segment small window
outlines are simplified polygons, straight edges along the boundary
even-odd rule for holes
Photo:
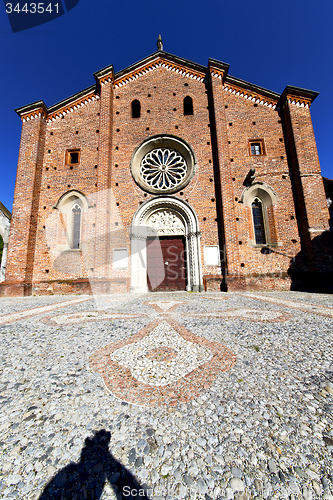
[[[257,245],[266,244],[265,226],[264,221],[263,206],[261,200],[257,197],[252,204],[252,211],[254,231],[255,238],[255,242]]]
[[[66,155],[66,164],[69,165],[75,165],[79,164],[80,160],[80,150],[67,150]]]
[[[260,156],[264,155],[264,152],[263,141],[250,141],[249,143],[250,155],[255,156]]]
[[[141,114],[141,105],[139,100],[133,100],[131,104],[132,114],[132,118],[140,118]]]
[[[193,115],[193,101],[191,97],[190,96],[186,96],[184,99],[183,103],[184,109],[184,115]]]
[[[82,212],[81,207],[77,204],[75,204],[72,209],[72,248],[74,249],[78,249],[80,248],[81,228],[81,216]]]

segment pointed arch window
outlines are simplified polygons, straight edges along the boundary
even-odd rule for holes
[[[139,100],[136,99],[132,101],[131,106],[132,118],[140,118],[141,114],[141,105]]]
[[[80,206],[76,203],[72,208],[72,248],[75,249],[79,249],[80,247],[81,233],[81,225],[82,211]]]
[[[184,99],[183,104],[184,112],[184,116],[189,115],[193,115],[193,101],[191,97],[190,96],[186,96]]]
[[[262,201],[258,198],[255,198],[252,204],[252,209],[253,223],[254,229],[255,241],[257,245],[266,244],[266,238],[264,218]]]

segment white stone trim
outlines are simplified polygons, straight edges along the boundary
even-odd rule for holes
[[[56,251],[77,250],[75,251],[82,250],[83,232],[83,220],[84,222],[83,214],[87,212],[89,207],[88,202],[85,196],[81,193],[77,191],[73,190],[64,194],[57,202],[56,206],[62,214],[66,215],[67,222],[66,233],[66,244],[57,245]],[[81,209],[81,213],[80,242],[80,249],[72,249],[72,239],[73,225],[72,210],[75,204],[79,205]]]
[[[250,94],[245,91],[241,91],[237,89],[234,89],[226,84],[226,85],[222,86],[225,91],[248,100],[252,101],[258,104],[260,104],[273,109],[274,110],[276,109],[276,105],[272,104],[271,102],[260,97],[257,97]]]
[[[160,196],[152,199],[141,205],[134,215],[132,220],[131,235],[131,292],[138,293],[148,293],[147,276],[147,254],[146,243],[147,237],[152,236],[158,237],[158,229],[152,227],[146,224],[152,215],[162,210],[170,210],[177,214],[177,218],[182,221],[185,229],[185,241],[186,249],[187,291],[202,291],[202,275],[200,249],[200,236],[198,218],[190,205],[183,201],[173,197],[165,196]]]
[[[169,71],[175,72],[181,76],[188,78],[194,79],[203,83],[205,78],[193,73],[189,70],[184,70],[176,67],[169,63],[160,61],[160,62],[151,63],[148,67],[139,69],[132,75],[129,77],[125,77],[121,80],[115,83],[114,88],[117,89],[134,80],[152,71],[157,68],[163,68]]]
[[[266,242],[264,246],[271,244],[271,237],[269,229],[269,220],[267,211],[267,207],[271,206],[275,206],[278,202],[278,198],[276,192],[268,184],[261,182],[256,182],[244,190],[242,196],[241,200],[245,206],[251,210],[251,219],[253,225],[253,220],[252,205],[253,201],[257,198],[259,199],[262,205],[262,213],[263,217],[264,225],[265,236]],[[252,246],[256,246],[255,240],[248,239],[248,245],[252,247]]]
[[[131,173],[137,185],[142,189],[153,194],[169,194],[177,192],[181,190],[191,182],[195,174],[197,166],[197,162],[195,154],[192,147],[185,141],[179,137],[167,134],[148,137],[140,144],[138,146],[133,153],[131,160]],[[175,150],[183,157],[187,165],[187,171],[182,181],[177,185],[169,189],[162,190],[147,184],[142,177],[141,172],[141,163],[146,154],[158,148]]]
[[[61,118],[67,114],[79,110],[80,108],[85,106],[100,99],[100,95],[93,95],[89,97],[86,97],[83,101],[73,104],[69,107],[65,107],[67,108],[60,111],[59,111],[53,116],[49,117],[47,120],[48,123],[52,121],[54,121]]]
[[[0,234],[3,240],[3,251],[1,260],[0,281],[1,282],[5,280],[6,263],[7,259],[8,244],[10,228],[10,221],[6,215],[0,210]]]
[[[290,104],[291,104],[295,105],[299,107],[302,107],[309,108],[309,104],[304,102],[300,100],[290,99],[289,97],[288,102]]]

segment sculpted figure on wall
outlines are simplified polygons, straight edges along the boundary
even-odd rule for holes
[[[166,235],[181,235],[185,234],[185,229],[184,224],[181,219],[176,213],[171,210],[159,210],[151,215],[148,219],[146,225],[154,228],[159,236]]]

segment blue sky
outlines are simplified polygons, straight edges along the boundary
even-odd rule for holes
[[[111,64],[118,71],[156,51],[156,39],[161,32],[166,51],[201,64],[207,64],[208,58],[212,57],[230,64],[229,74],[277,92],[282,92],[286,85],[293,85],[321,92],[311,107],[312,116],[323,176],[333,178],[333,164],[331,151],[333,143],[333,101],[331,97],[333,74],[333,32],[332,28],[333,4],[330,0],[275,0],[239,1],[209,0],[203,2],[184,0],[144,1],[80,0],[77,6],[61,17],[38,27],[13,34],[3,4],[0,5],[1,80],[0,160],[1,170],[0,199],[10,211],[12,207],[21,128],[21,121],[13,109],[41,99],[49,106],[93,84],[93,73]]]

